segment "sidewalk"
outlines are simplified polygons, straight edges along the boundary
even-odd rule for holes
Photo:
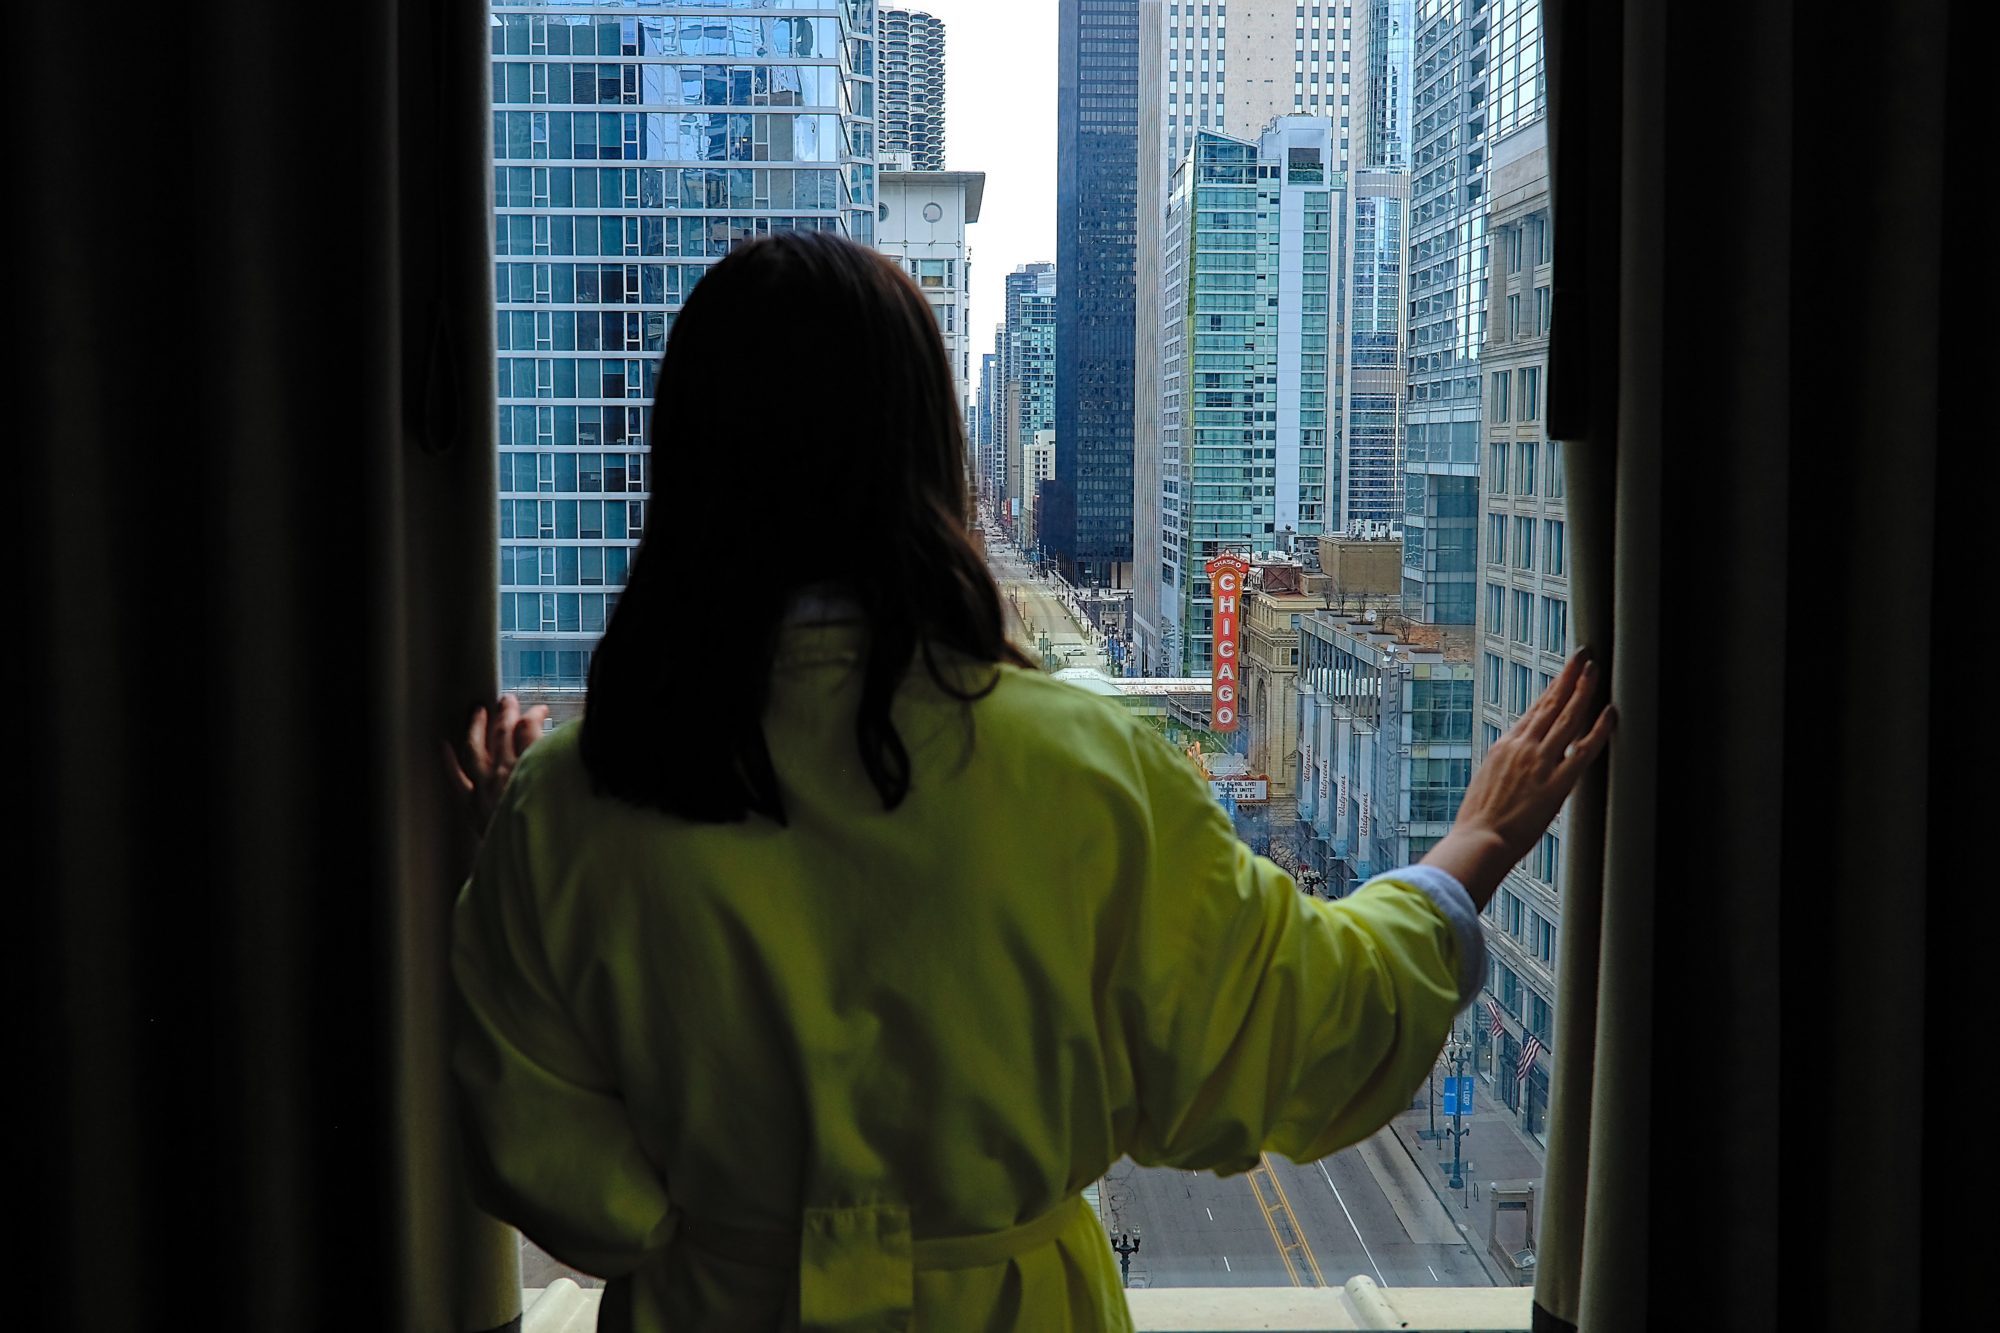
[[[1498,1285],[1515,1285],[1515,1278],[1490,1254],[1488,1229],[1492,1215],[1489,1186],[1492,1182],[1541,1181],[1544,1174],[1543,1150],[1518,1129],[1513,1111],[1490,1100],[1489,1085],[1481,1081],[1478,1092],[1489,1098],[1461,1123],[1466,1131],[1461,1144],[1463,1190],[1451,1189],[1452,1138],[1447,1133],[1432,1141],[1418,1136],[1429,1127],[1430,1118],[1423,1104],[1424,1090],[1420,1090],[1417,1108],[1400,1113],[1390,1122],[1393,1133],[1457,1223],[1485,1269]],[[1536,1200],[1536,1232],[1539,1236],[1543,1198],[1538,1189]],[[1436,1119],[1441,1131],[1451,1123],[1440,1113]]]

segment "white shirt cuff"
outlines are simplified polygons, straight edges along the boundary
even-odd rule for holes
[[[1475,999],[1484,983],[1487,970],[1487,953],[1478,915],[1468,892],[1453,875],[1434,866],[1411,865],[1377,876],[1376,880],[1393,880],[1416,888],[1430,898],[1451,925],[1458,942],[1459,1005],[1461,1010]]]

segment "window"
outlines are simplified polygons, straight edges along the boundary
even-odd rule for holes
[[[1503,514],[1488,514],[1487,559],[1488,563],[1499,565],[1506,563],[1507,516]]]
[[[1500,634],[1504,623],[1505,591],[1499,584],[1487,583],[1486,588],[1486,607],[1485,622],[1486,632],[1493,634]]]
[[[1546,495],[1550,498],[1563,498],[1566,494],[1566,481],[1564,473],[1563,444],[1557,441],[1549,441],[1546,446],[1547,464]]]
[[[1534,672],[1527,665],[1519,663],[1508,663],[1509,674],[1507,712],[1516,717],[1527,710],[1534,700],[1533,681]]]
[[[1514,520],[1514,542],[1513,564],[1515,568],[1531,572],[1535,567],[1535,533],[1536,521],[1533,517],[1516,516]]]
[[[1522,442],[1516,445],[1517,460],[1516,469],[1517,493],[1523,496],[1534,496],[1536,492],[1536,477],[1538,445],[1534,442]]]
[[[1502,683],[1503,659],[1498,655],[1490,652],[1483,655],[1483,661],[1485,676],[1485,693],[1487,699],[1497,705],[1502,698]]]
[[[1560,598],[1542,597],[1541,602],[1541,648],[1546,652],[1566,656],[1568,652],[1567,617],[1567,603]]]
[[[1505,423],[1509,421],[1510,371],[1496,371],[1491,374],[1491,392],[1489,397],[1490,419],[1496,423]]]
[[[1560,889],[1559,876],[1561,857],[1560,839],[1555,833],[1549,833],[1544,835],[1537,847],[1531,855],[1533,876],[1553,889]]]
[[[1553,968],[1555,957],[1555,928],[1554,923],[1538,915],[1535,919],[1534,944],[1537,959],[1548,967]]]
[[[1550,575],[1567,576],[1565,540],[1565,523],[1561,520],[1545,520],[1544,545],[1544,569]]]
[[[1524,422],[1539,420],[1539,367],[1523,367],[1519,372],[1519,395],[1517,403],[1517,419]]]
[[[1509,445],[1503,441],[1487,445],[1486,489],[1490,495],[1504,495],[1508,493],[1508,477]]]
[[[1532,640],[1534,595],[1526,590],[1515,590],[1512,595],[1512,638],[1516,643],[1529,644]]]

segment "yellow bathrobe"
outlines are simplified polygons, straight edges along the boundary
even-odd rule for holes
[[[998,688],[967,711],[917,671],[899,694],[894,719],[913,757],[913,788],[898,810],[884,812],[853,745],[860,627],[821,623],[787,630],[765,724],[790,823],[692,824],[593,795],[572,726],[536,743],[519,767],[456,909],[453,967],[463,1004],[454,1060],[477,1199],[564,1262],[609,1279],[600,1329],[1128,1329],[1115,1256],[1080,1192],[1124,1153],[1143,1164],[1242,1172],[1266,1149],[1306,1162],[1362,1139],[1409,1103],[1484,963],[1464,890],[1432,870],[1386,876],[1337,904],[1304,897],[1282,870],[1246,850],[1187,759],[1113,703],[1031,671],[1000,668]],[[700,768],[715,755],[663,753],[659,762]]]

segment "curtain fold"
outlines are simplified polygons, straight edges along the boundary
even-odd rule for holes
[[[65,1327],[123,1329],[175,1324],[197,1302],[210,1327],[488,1329],[519,1319],[513,1234],[472,1214],[455,1182],[441,1024],[446,923],[471,847],[451,822],[436,743],[495,682],[491,293],[486,9],[442,0],[367,0],[329,10],[192,4],[138,26],[97,7],[32,6],[10,16],[7,93],[16,126],[17,295],[27,344],[19,458],[23,764],[20,970],[30,1028],[21,1058],[32,1270],[62,1304]]]
[[[1961,175],[1991,148],[1969,108],[1970,5],[1943,0],[1803,7],[1757,0],[1724,11],[1657,0],[1550,0],[1549,13],[1556,290],[1549,387],[1551,436],[1568,441],[1580,640],[1608,654],[1622,725],[1609,762],[1572,804],[1548,1176],[1535,1302],[1538,1329],[1909,1329],[1947,1287],[1929,1285],[1953,1208],[1945,1102],[1976,963],[1954,921],[1969,824],[1940,809],[1959,790],[1944,774],[1969,721],[1951,699],[1964,610],[1992,599],[1967,570],[1966,461],[1991,427],[1972,418],[1967,389],[1984,311],[1955,278],[1974,212]]]

